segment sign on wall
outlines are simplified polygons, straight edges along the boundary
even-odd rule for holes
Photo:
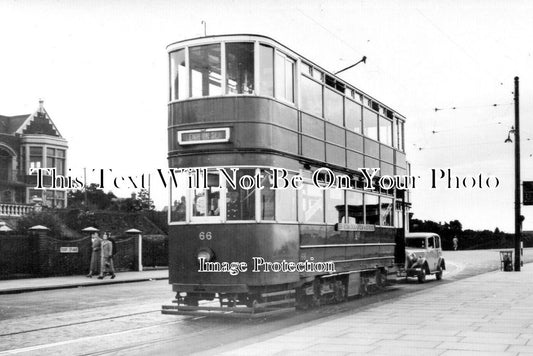
[[[523,205],[533,205],[533,181],[524,181],[523,184]]]
[[[77,253],[79,252],[78,247],[60,247],[60,253]]]

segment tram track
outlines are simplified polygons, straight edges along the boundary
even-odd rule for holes
[[[41,331],[73,326],[87,324],[109,320],[117,319],[122,318],[139,315],[145,314],[156,313],[154,312],[160,313],[160,309],[154,309],[154,310],[132,313],[122,315],[118,315],[95,319],[58,325],[51,326],[33,329],[20,331],[9,333],[0,334],[0,337],[5,337],[23,334],[28,333]]]

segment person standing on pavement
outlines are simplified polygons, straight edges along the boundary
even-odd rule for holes
[[[111,242],[112,246],[112,253],[110,259],[109,257],[110,270],[112,273],[112,279],[115,278],[114,259],[115,256],[117,252],[116,243],[116,241],[114,237],[112,237],[110,232],[108,231],[107,233],[108,239]]]
[[[100,274],[98,279],[104,279],[105,273],[111,274],[111,279],[114,279],[115,277],[114,269],[111,261],[112,257],[113,250],[111,241],[109,241],[107,233],[104,233],[102,242],[101,247],[101,265]]]
[[[98,274],[98,269],[100,265],[101,255],[101,240],[97,232],[93,232],[91,235],[91,250],[92,248],[90,266],[89,274],[85,277],[92,278],[93,274]]]
[[[453,241],[453,246],[454,250],[457,250],[458,248],[458,241],[459,241],[457,237],[458,236],[454,236]]]

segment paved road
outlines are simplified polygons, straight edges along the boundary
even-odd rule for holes
[[[360,308],[379,301],[396,298],[407,293],[433,287],[499,268],[499,256],[497,250],[445,252],[448,270],[442,282],[431,279],[422,286],[414,279],[396,284],[380,294],[364,298],[360,298],[338,305],[328,306],[276,319],[254,321],[242,320],[222,320],[163,315],[159,311],[161,305],[169,302],[173,296],[167,281],[154,281],[96,287],[36,292],[13,295],[4,295],[0,299],[0,354],[62,354],[67,355],[80,354],[89,355],[112,354],[124,355],[167,354],[186,354],[209,349],[248,338],[257,338],[271,331],[332,315]],[[525,261],[533,261],[533,250],[526,249]]]

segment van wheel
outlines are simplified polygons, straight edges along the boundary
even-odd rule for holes
[[[443,270],[441,266],[440,267],[439,265],[438,270],[436,273],[436,280],[441,280],[443,275]]]
[[[426,269],[424,267],[419,271],[418,276],[418,282],[420,283],[424,283],[426,280]]]

